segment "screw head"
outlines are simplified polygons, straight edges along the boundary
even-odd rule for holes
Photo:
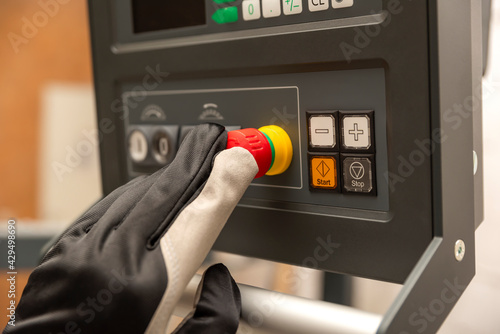
[[[454,251],[455,257],[458,262],[461,262],[463,259],[465,255],[465,244],[463,240],[460,239],[456,241]]]

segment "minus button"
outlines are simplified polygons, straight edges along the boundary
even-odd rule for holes
[[[310,147],[315,148],[334,148],[336,145],[335,122],[335,117],[331,114],[316,114],[309,117],[309,141]]]

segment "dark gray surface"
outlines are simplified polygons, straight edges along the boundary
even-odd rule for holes
[[[351,276],[333,273],[326,272],[324,275],[323,296],[323,300],[329,302],[342,305],[348,306],[352,306],[353,280]]]
[[[473,168],[470,155],[473,149],[473,117],[463,117],[459,127],[455,127],[456,122],[450,122],[448,110],[457,104],[462,104],[473,95],[473,82],[477,81],[478,72],[473,70],[474,65],[471,50],[471,41],[462,37],[471,35],[471,24],[480,24],[480,20],[471,22],[471,1],[464,1],[459,3],[443,0],[431,1],[430,10],[431,108],[432,128],[441,128],[449,138],[437,147],[433,159],[434,239],[419,262],[405,282],[403,288],[383,320],[378,333],[436,333],[475,274],[474,201],[472,196],[474,192]],[[454,245],[458,239],[462,239],[467,247],[464,259],[459,263],[454,257]]]

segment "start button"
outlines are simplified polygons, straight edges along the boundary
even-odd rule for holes
[[[310,164],[310,177],[311,175],[310,183],[311,187],[318,189],[324,189],[335,190],[338,188],[338,184],[337,180],[338,174],[337,172],[338,166],[336,157],[332,156],[309,156]]]

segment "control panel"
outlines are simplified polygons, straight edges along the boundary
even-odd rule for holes
[[[100,143],[103,190],[106,195],[136,176],[152,173],[171,162],[189,131],[196,125],[209,122],[222,124],[228,131],[276,125],[289,135],[293,156],[287,170],[279,175],[265,175],[253,181],[231,216],[214,246],[216,250],[341,273],[401,283],[405,281],[433,242],[439,244],[447,223],[453,225],[442,243],[453,245],[459,238],[471,245],[460,227],[481,220],[481,168],[474,177],[472,158],[475,151],[479,166],[481,161],[480,136],[472,143],[472,119],[452,114],[454,105],[475,95],[472,78],[480,78],[481,67],[471,69],[471,64],[478,64],[480,47],[471,47],[479,38],[471,39],[471,4],[467,2],[376,0],[89,0],[97,107],[102,139]],[[446,119],[462,119],[459,131]],[[474,125],[480,126],[479,112],[474,112]],[[453,254],[450,247],[441,254]]]
[[[272,123],[281,127],[290,135],[293,149],[293,158],[287,171],[281,175],[267,176],[254,180],[242,201],[242,205],[249,204],[256,199],[266,199],[278,202],[287,201],[296,202],[298,207],[304,204],[320,204],[332,208],[352,208],[383,211],[388,211],[388,186],[383,174],[387,169],[385,85],[383,68],[370,70],[332,71],[243,77],[166,83],[161,89],[149,92],[133,92],[133,86],[124,86],[123,103],[126,108],[126,139],[123,143],[128,153],[128,170],[130,178],[146,173],[151,173],[172,161],[178,148],[187,134],[195,125],[207,122],[213,122],[225,125],[228,131],[243,128],[257,128]],[[357,98],[358,94],[364,96],[363,102]],[[269,207],[263,203],[257,206]]]
[[[141,0],[133,0],[124,2],[120,0],[112,0],[116,17],[128,16],[133,20],[118,20],[115,32],[116,40],[115,47],[119,50],[127,51],[136,47],[132,45],[124,45],[130,43],[140,43],[141,47],[154,48],[159,47],[158,43],[150,44],[145,42],[162,38],[169,39],[162,41],[162,47],[166,46],[185,45],[193,43],[206,43],[212,41],[230,40],[236,38],[249,38],[257,36],[278,33],[283,34],[306,29],[319,29],[310,23],[321,24],[324,29],[336,25],[342,25],[362,22],[367,23],[372,23],[379,20],[375,17],[369,17],[382,12],[382,0],[361,1],[357,0],[185,0],[181,1]]]

